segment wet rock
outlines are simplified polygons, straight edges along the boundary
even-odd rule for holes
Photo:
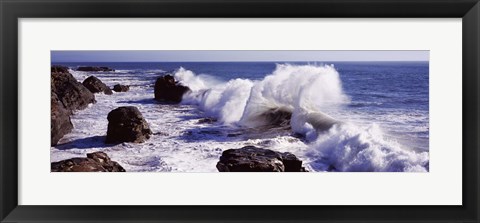
[[[70,132],[73,128],[70,118],[70,112],[65,108],[63,104],[58,98],[56,94],[52,92],[51,95],[51,146],[57,145],[58,141],[66,134]]]
[[[88,66],[81,66],[77,68],[77,71],[95,72],[101,72],[116,71],[113,69],[108,67],[104,67]]]
[[[118,92],[127,92],[129,90],[130,86],[126,85],[124,85],[116,84],[115,86],[114,84],[113,91]]]
[[[200,134],[215,135],[219,136],[223,134],[223,132],[216,130],[210,129],[212,130],[201,130],[197,132]]]
[[[87,154],[87,158],[73,158],[56,162],[51,163],[51,171],[54,172],[125,172],[124,168],[116,162],[111,160],[106,153],[102,152],[95,152]]]
[[[171,134],[164,132],[156,132],[154,133],[153,134],[153,135],[168,136]]]
[[[125,169],[116,162],[111,160],[109,156],[106,153],[102,152],[96,152],[92,153],[88,153],[86,157],[92,159],[98,163],[99,163],[109,172],[125,172]]]
[[[285,167],[285,172],[305,172],[305,170],[302,166],[302,161],[298,159],[295,155],[291,153],[285,152],[286,153],[281,153],[282,157],[282,160]]]
[[[51,91],[57,95],[58,99],[62,102],[66,109],[70,111],[79,110],[86,108],[90,103],[96,103],[95,98],[93,94],[84,86],[73,77],[70,73],[66,72],[55,72],[56,70],[51,73]]]
[[[60,73],[69,73],[69,68],[64,66],[58,65],[55,65],[51,66],[51,70],[52,74],[53,72]]]
[[[300,160],[294,155],[288,152],[282,153],[267,149],[260,148],[253,146],[246,146],[239,149],[230,149],[223,152],[219,162],[215,165],[220,172],[304,172],[305,170],[302,166],[302,161]]]
[[[257,115],[253,115],[247,118],[247,119],[243,121],[246,122],[251,126],[260,127],[267,127],[265,128],[274,127],[285,127],[289,128],[290,126],[290,122],[292,114],[292,112],[286,109],[281,108],[277,108],[275,109],[271,109]]]
[[[229,133],[228,132],[227,137],[236,137],[241,135],[244,133]]]
[[[166,76],[159,77],[156,81],[154,89],[155,99],[159,101],[161,101],[177,103],[181,102],[183,95],[190,90],[188,87],[182,85],[175,81],[174,77],[170,75],[164,75]]]
[[[292,117],[292,112],[290,111],[279,109],[271,109],[261,115],[263,120],[265,120],[267,125],[278,126],[286,126],[290,125],[291,115]]]
[[[126,106],[124,107],[120,107],[113,110],[109,113],[107,118],[109,122],[107,132],[106,143],[111,143],[134,142],[139,143],[144,142],[149,139],[152,132],[150,129],[148,124],[140,112],[136,107],[130,106]]]
[[[95,76],[91,76],[84,80],[82,84],[93,93],[97,93],[102,92],[105,94],[109,95],[113,94],[112,90],[108,87],[100,80],[96,77]]]
[[[213,118],[203,118],[201,119],[196,123],[201,124],[207,123],[209,124],[213,123],[217,121],[217,119]]]

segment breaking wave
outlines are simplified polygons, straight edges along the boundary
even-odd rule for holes
[[[183,98],[184,103],[191,104],[197,104],[208,114],[216,117],[226,124],[237,124],[242,126],[253,127],[270,124],[265,115],[279,112],[279,114],[289,113],[298,125],[308,119],[302,117],[311,114],[320,115],[323,107],[338,105],[348,102],[348,98],[342,91],[341,82],[338,73],[333,66],[327,65],[321,66],[303,65],[277,64],[275,71],[260,81],[254,81],[246,79],[234,79],[223,83],[208,75],[196,75],[191,71],[181,68],[176,71],[175,78],[185,85],[190,87],[192,91]],[[300,131],[304,127],[293,126],[294,131]],[[329,122],[334,119],[328,118]]]
[[[184,96],[182,103],[198,105],[208,116],[213,116],[225,124],[234,125],[250,128],[289,125],[293,132],[303,135],[310,147],[305,156],[310,158],[309,165],[314,171],[385,171],[389,172],[402,171],[423,172],[428,170],[429,152],[417,153],[388,138],[378,125],[360,126],[342,122],[323,112],[327,108],[338,107],[349,104],[349,99],[343,92],[339,74],[333,65],[305,65],[277,64],[276,69],[262,80],[235,79],[225,82],[220,81],[212,76],[203,74],[198,75],[189,70],[180,67],[174,74],[176,79],[192,90]]]

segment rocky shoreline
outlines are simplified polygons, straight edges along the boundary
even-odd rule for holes
[[[84,109],[90,104],[95,104],[95,94],[100,93],[107,95],[129,91],[129,85],[116,84],[111,88],[106,85],[98,78],[91,75],[81,83],[74,78],[67,67],[57,66],[52,66],[51,73],[52,90],[51,109],[51,145],[55,146],[62,137],[72,131],[73,127],[70,117],[76,111]],[[224,150],[216,166],[217,170],[221,172],[306,172],[301,160],[291,153],[283,153],[273,150],[250,146],[239,148],[233,148]],[[126,142],[135,143],[146,143],[154,133],[138,108],[134,106],[120,106],[110,111],[108,115],[108,127],[104,144],[117,144]],[[88,153],[86,158],[73,158],[51,163],[52,172],[125,172],[125,169],[116,162],[111,160],[107,154],[103,152]],[[156,78],[153,98],[157,101],[169,104],[176,104],[180,103],[184,94],[190,91],[190,87],[181,85],[172,75],[167,74]],[[94,72],[115,71],[107,67],[78,67],[77,71]],[[213,123],[217,119],[209,118],[200,119],[199,124],[206,123]],[[277,124],[276,114],[267,114],[272,116],[272,123]],[[280,113],[282,116],[289,118],[289,114]]]
[[[70,120],[70,116],[77,110],[85,109],[90,104],[96,103],[95,96],[83,85],[74,78],[68,71],[68,67],[56,66],[52,66],[51,71],[51,146],[56,145],[61,138],[72,130],[73,126]]]
[[[111,160],[106,153],[100,152],[96,152],[92,153],[88,153],[86,158],[73,158],[56,162],[51,163],[51,171],[54,172],[125,172],[125,169],[116,162]]]
[[[219,162],[215,165],[220,172],[306,172],[305,168],[302,165],[302,161],[297,158],[294,154],[288,152],[282,153],[267,149],[265,149],[253,146],[246,146],[239,149],[230,149],[223,152]]]

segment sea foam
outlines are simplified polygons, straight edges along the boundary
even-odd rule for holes
[[[307,155],[313,159],[313,168],[317,170],[322,170],[350,172],[423,172],[428,171],[429,156],[427,152],[417,153],[409,150],[393,140],[388,140],[379,126],[375,124],[369,126],[361,127],[350,124],[334,125],[329,131],[319,136],[315,142],[313,142]]]

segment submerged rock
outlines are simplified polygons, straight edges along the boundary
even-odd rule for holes
[[[111,160],[106,153],[102,152],[95,152],[87,154],[87,158],[73,158],[56,162],[51,163],[51,171],[54,172],[126,172],[124,168],[116,162]]]
[[[115,86],[114,84],[113,91],[118,92],[127,92],[129,90],[130,86],[126,85],[124,85],[116,84]]]
[[[203,118],[197,121],[199,122],[196,123],[201,124],[207,123],[210,124],[218,121],[216,120],[218,119],[212,118],[206,117],[208,118]]]
[[[215,165],[220,172],[305,172],[305,170],[302,166],[302,161],[300,160],[294,155],[288,152],[282,153],[267,149],[260,148],[253,146],[246,146],[239,149],[230,149],[223,152],[219,162]]]
[[[58,98],[56,94],[52,92],[51,95],[51,146],[57,145],[58,141],[66,134],[70,132],[73,128],[70,118],[70,112],[65,108],[63,104]]]
[[[189,88],[180,84],[176,81],[175,80],[173,76],[169,75],[167,75],[157,78],[154,89],[155,100],[162,101],[178,103],[181,102],[183,95],[190,90]]]
[[[97,93],[102,92],[105,94],[109,95],[113,94],[112,90],[108,87],[100,80],[96,77],[95,76],[91,76],[84,80],[82,84],[93,93]]]
[[[107,132],[106,143],[111,143],[134,142],[139,143],[144,142],[149,139],[152,132],[150,129],[148,124],[140,112],[136,107],[130,106],[126,106],[124,107],[120,107],[113,110],[109,113],[107,118],[109,122]]]
[[[114,69],[107,67],[103,67],[87,66],[82,66],[77,68],[77,71],[96,72],[100,72],[115,71]]]
[[[66,72],[57,72],[56,73],[56,69],[51,68],[55,71],[51,73],[51,91],[57,95],[58,99],[62,102],[66,109],[70,111],[79,110],[86,108],[90,103],[96,103],[95,98],[93,94],[84,86],[73,77],[70,73]]]

